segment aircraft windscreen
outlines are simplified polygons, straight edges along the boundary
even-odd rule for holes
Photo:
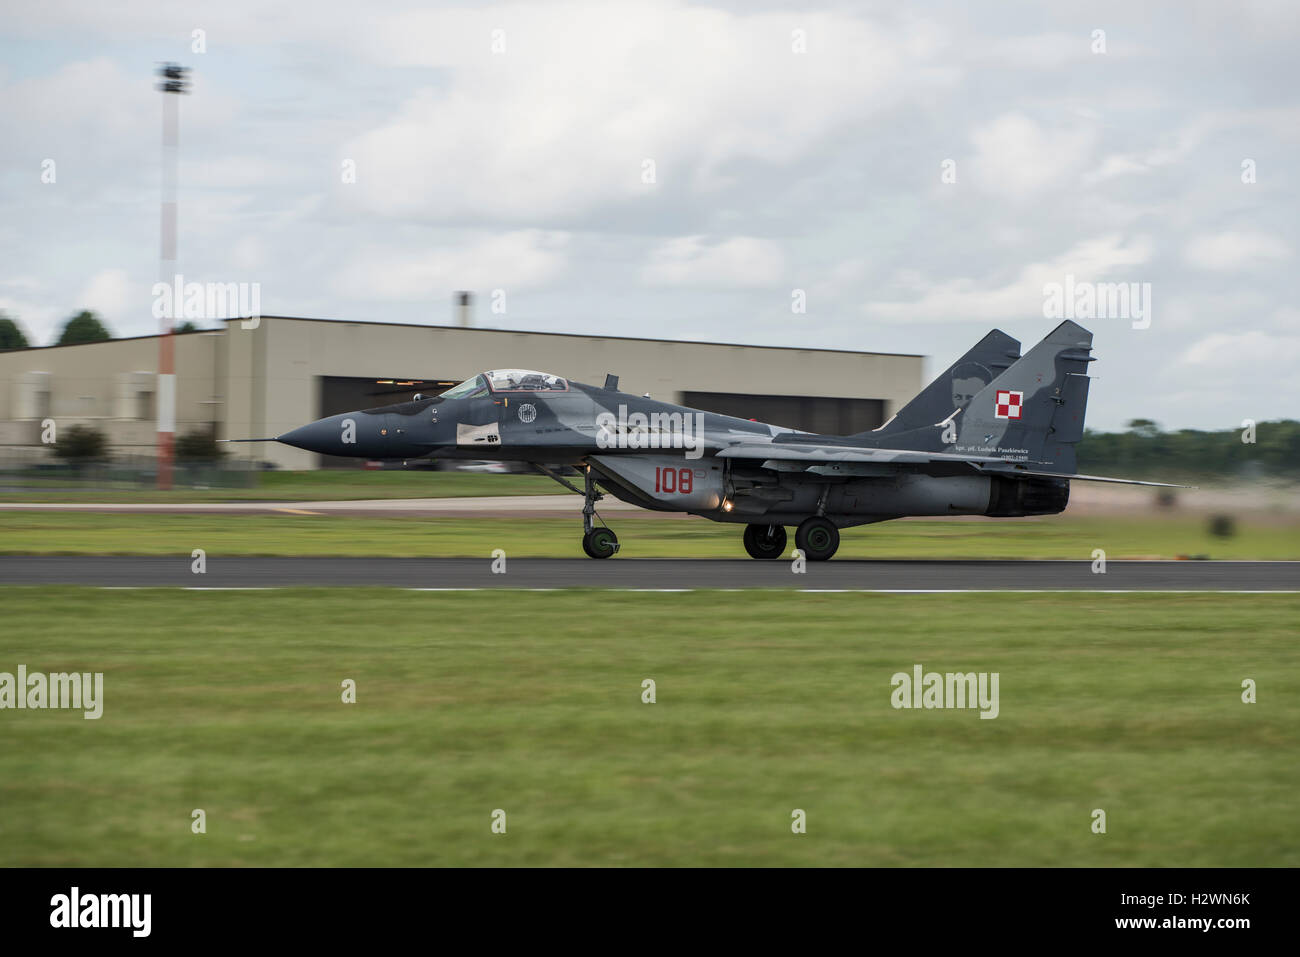
[[[477,375],[465,381],[440,394],[445,398],[461,398],[486,396],[488,392],[487,382],[483,375]]]
[[[557,376],[530,370],[507,369],[490,371],[485,374],[493,392],[514,391],[568,391],[568,385],[566,380]]]

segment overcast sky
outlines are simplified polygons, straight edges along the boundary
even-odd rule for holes
[[[928,354],[940,369],[995,325],[1031,346],[1060,320],[1044,316],[1048,284],[1137,283],[1148,319],[1110,316],[1080,320],[1096,334],[1089,426],[1113,429],[1140,415],[1169,427],[1234,428],[1244,419],[1297,418],[1300,308],[1290,291],[1297,281],[1300,4],[1294,2],[1064,3],[829,3],[539,2],[462,6],[343,2],[83,3],[0,1],[0,306],[45,345],[72,311],[91,307],[121,336],[154,332],[152,284],[158,279],[161,103],[151,72],[164,59],[193,67],[193,94],[181,102],[179,271],[190,281],[260,283],[261,313],[377,321],[449,323],[453,290],[475,290],[479,326]],[[433,355],[396,375],[446,375]],[[504,314],[489,310],[496,289],[504,290]]]

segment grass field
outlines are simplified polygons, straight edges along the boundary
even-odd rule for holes
[[[913,596],[695,593],[669,596],[574,591],[504,598],[372,590],[298,590],[216,593],[7,588],[0,671],[104,671],[104,715],[96,722],[67,711],[0,711],[0,865],[1300,865],[1296,813],[1300,779],[1300,597],[1155,595]],[[999,672],[1000,716],[986,721],[970,710],[897,711],[890,707],[890,676],[918,664],[936,671]],[[1258,681],[1258,705],[1240,702],[1242,678]],[[657,704],[640,702],[644,678],[657,681]],[[491,813],[506,810],[507,834],[490,833]],[[356,680],[357,704],[339,700],[344,678]],[[207,834],[189,830],[195,807],[207,812]],[[1096,807],[1108,813],[1107,834],[1089,830]],[[790,833],[795,808],[807,812],[807,834]]]
[[[500,547],[511,557],[581,557],[579,515],[569,519],[469,517],[373,517],[312,515],[157,515],[94,513],[0,512],[0,554],[188,554],[197,547],[213,555],[487,556]],[[1239,522],[1232,538],[1210,535],[1204,518],[1062,516],[1037,519],[900,521],[845,530],[838,556],[848,558],[1058,558],[1091,560],[1093,549],[1105,549],[1108,559],[1194,556],[1221,559],[1300,559],[1300,524],[1293,522]],[[722,525],[695,518],[646,518],[611,515],[610,524],[619,533],[622,557],[744,557],[740,526]]]
[[[254,483],[248,487],[199,489],[181,487],[168,492],[134,486],[87,487],[64,478],[41,479],[40,486],[0,492],[0,502],[106,502],[167,503],[243,501],[308,501],[553,494],[570,494],[552,480],[541,475],[418,471],[331,470],[327,471],[270,471],[241,476]],[[0,478],[0,490],[7,484]]]

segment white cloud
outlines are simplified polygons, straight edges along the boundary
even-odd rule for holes
[[[741,15],[674,2],[576,3],[506,6],[488,11],[427,11],[389,19],[380,40],[398,62],[443,68],[447,85],[418,89],[388,119],[344,146],[340,155],[358,163],[354,199],[369,213],[443,221],[469,217],[528,223],[547,216],[575,217],[602,204],[658,201],[664,192],[705,192],[729,183],[729,167],[741,160],[782,166],[813,153],[824,138],[914,93],[895,82],[909,67],[909,56],[936,55],[936,44],[905,45],[901,27],[893,34],[859,19],[827,13]],[[808,53],[791,53],[791,31],[797,27],[806,31]],[[505,53],[491,53],[491,30],[504,29]],[[926,87],[945,82],[940,73],[917,77],[913,85]],[[641,181],[646,158],[656,162],[656,183]]]
[[[1178,358],[1182,364],[1213,369],[1220,373],[1234,372],[1252,377],[1267,374],[1269,370],[1281,370],[1286,366],[1285,379],[1294,376],[1294,364],[1300,361],[1300,334],[1285,335],[1273,334],[1259,330],[1215,333],[1201,339],[1186,349]]]
[[[1032,35],[997,37],[986,45],[977,45],[972,52],[972,59],[988,63],[1043,70],[1074,66],[1080,61],[1098,56],[1092,52],[1093,41],[1090,29],[1073,33],[1058,32]]]
[[[265,240],[257,235],[245,235],[236,240],[230,247],[230,261],[232,266],[242,272],[252,272],[265,265],[269,256],[270,250]]]
[[[1143,174],[1184,161],[1214,128],[1220,122],[1215,116],[1205,115],[1181,130],[1166,144],[1126,153],[1116,153],[1105,156],[1097,167],[1086,174],[1083,179],[1085,184],[1092,185],[1126,175]]]
[[[770,240],[743,236],[735,237],[709,245],[703,236],[686,236],[669,240],[654,248],[642,273],[643,281],[650,284],[685,286],[768,286],[780,279],[786,269],[780,245]]]
[[[910,270],[900,276],[901,284],[919,290],[919,297],[909,301],[876,301],[866,304],[863,311],[874,318],[887,321],[1003,321],[1016,318],[1042,317],[1045,283],[1064,283],[1066,275],[1073,275],[1077,281],[1097,282],[1123,278],[1129,281],[1142,281],[1126,273],[1125,267],[1146,264],[1151,258],[1153,246],[1149,237],[1135,237],[1127,242],[1116,234],[1081,242],[1053,260],[1028,264],[1011,280],[1000,285],[981,283],[969,276],[927,284]]]
[[[77,311],[87,309],[98,313],[112,329],[122,320],[147,312],[153,300],[145,295],[145,290],[134,285],[124,269],[106,269],[98,272],[91,278],[78,297]]]
[[[1007,113],[972,131],[971,139],[976,151],[970,162],[975,183],[986,191],[1011,197],[1028,197],[1054,185],[1059,185],[1077,178],[1092,152],[1096,137],[1094,124],[1090,122],[1066,129],[1048,130],[1021,113]]]
[[[1246,417],[1261,421],[1278,418],[1295,418],[1294,406],[1286,400],[1295,392],[1282,385],[1293,381],[1300,358],[1300,332],[1293,326],[1290,331],[1270,332],[1259,329],[1218,332],[1202,337],[1182,351],[1168,369],[1167,381],[1195,384],[1196,390],[1175,396],[1181,404],[1206,406],[1199,416],[1199,425],[1234,425]]]
[[[535,230],[525,230],[478,238],[467,242],[444,245],[418,252],[402,247],[371,251],[346,267],[333,283],[336,293],[356,299],[374,301],[446,301],[453,290],[484,290],[502,288],[508,291],[544,285],[563,273],[567,263],[568,234]]]
[[[29,183],[36,189],[84,188],[92,168],[100,179],[110,165],[119,177],[138,173],[138,168],[123,169],[123,164],[136,159],[140,141],[152,146],[149,156],[156,156],[159,128],[157,94],[151,93],[149,81],[128,77],[116,63],[103,56],[91,60],[66,63],[51,73],[0,84],[0,137],[9,153],[20,147],[33,168]],[[55,160],[57,180],[53,187],[40,183],[40,160],[47,158]]]
[[[1234,271],[1251,269],[1291,258],[1292,250],[1286,243],[1277,238],[1263,233],[1251,231],[1230,231],[1214,234],[1202,234],[1189,241],[1184,250],[1184,257],[1189,264],[1198,268],[1215,271]]]

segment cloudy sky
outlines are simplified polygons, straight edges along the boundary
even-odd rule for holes
[[[1300,306],[1291,296],[1299,265],[1300,5],[1293,2],[843,3],[530,2],[496,5],[323,2],[113,3],[2,0],[0,61],[0,307],[45,345],[72,311],[95,308],[120,336],[153,332],[151,285],[158,279],[161,105],[150,73],[164,59],[192,66],[194,92],[181,103],[179,270],[187,280],[260,283],[262,313],[379,321],[448,323],[454,289],[476,291],[480,326],[920,353],[942,368],[994,325],[1032,345],[1058,321],[1044,316],[1051,284],[1136,283],[1143,312],[1083,320],[1096,334],[1089,425],[1113,429],[1140,415],[1173,427],[1219,428],[1299,414]],[[504,290],[504,314],[490,312],[492,290]]]

